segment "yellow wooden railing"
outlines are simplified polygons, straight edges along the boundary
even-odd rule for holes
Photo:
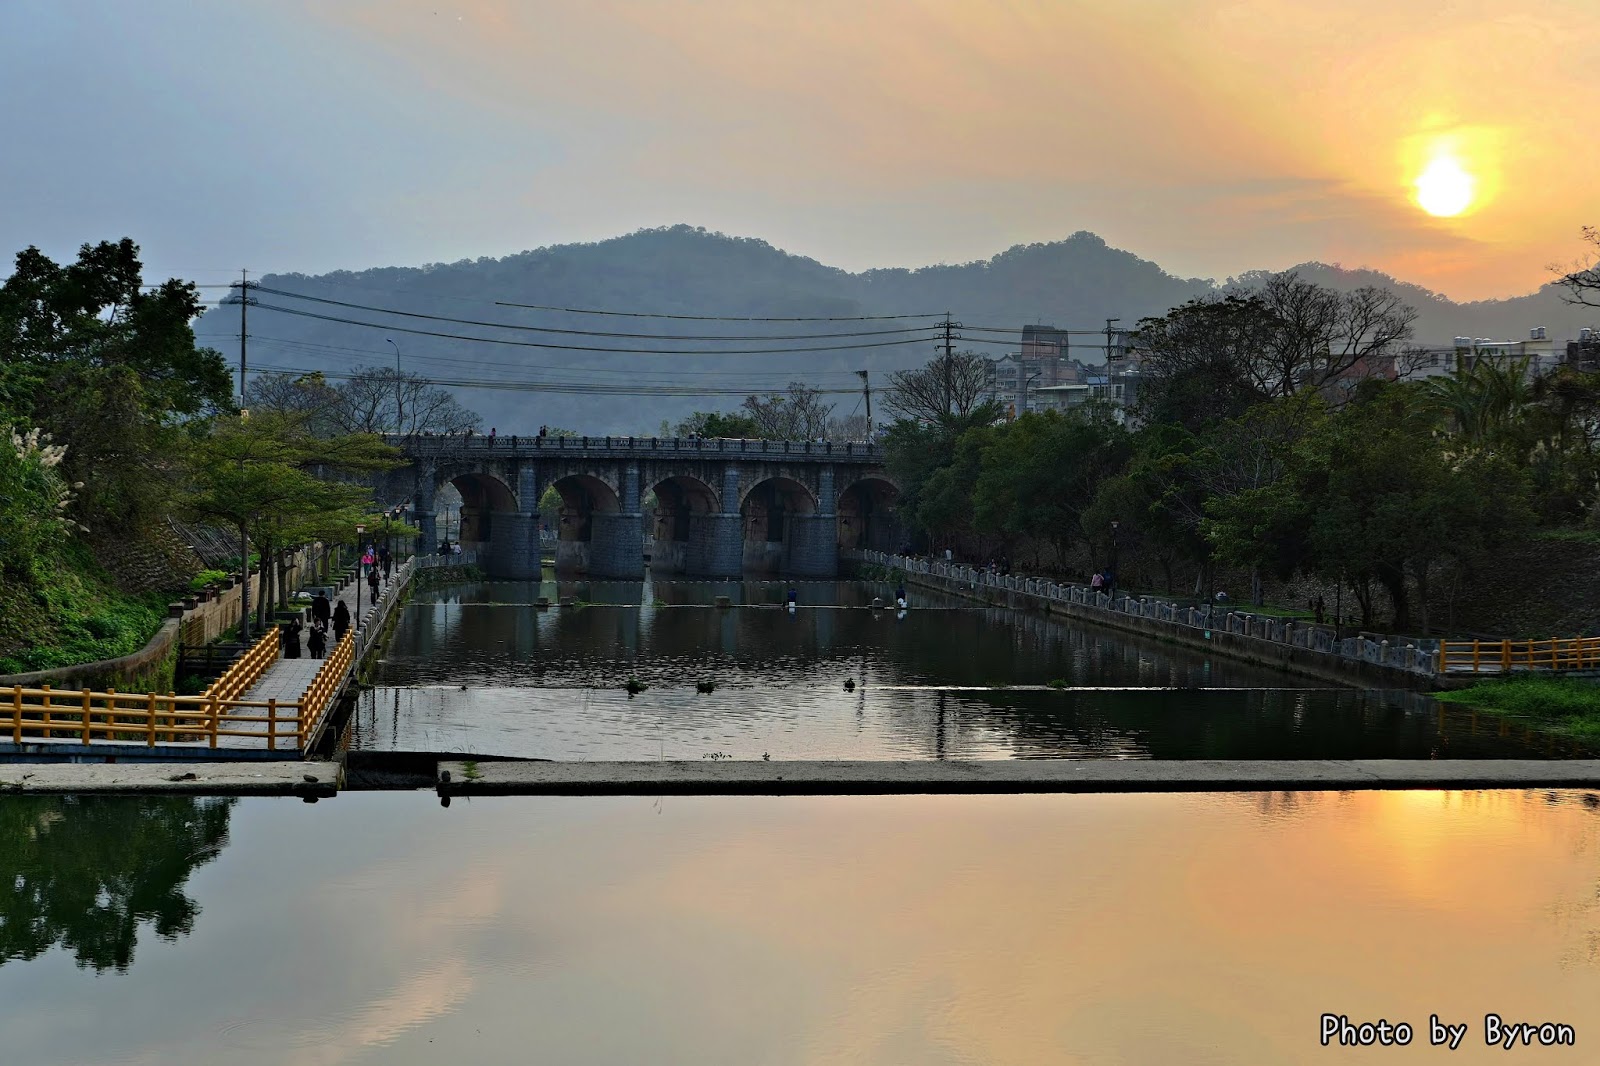
[[[1515,670],[1555,671],[1600,669],[1600,637],[1584,637],[1520,641],[1446,641],[1441,644],[1440,672],[1503,673]]]
[[[65,741],[90,746],[95,740],[148,745],[197,742],[217,749],[225,740],[256,741],[270,750],[305,750],[318,731],[346,677],[354,654],[354,632],[339,641],[299,701],[241,699],[279,657],[278,632],[274,627],[200,696],[144,694],[20,687],[0,690],[0,735],[8,734],[12,743]]]
[[[303,749],[316,737],[323,719],[332,705],[333,698],[342,684],[355,652],[355,632],[352,628],[337,642],[300,701],[299,708],[300,731],[297,740],[298,746]]]

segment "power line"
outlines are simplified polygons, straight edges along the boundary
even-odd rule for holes
[[[497,306],[502,306],[580,314],[704,321],[757,322],[805,322],[809,321],[830,322],[900,320],[940,317],[941,313],[854,316],[809,316],[787,317],[735,316],[716,316],[631,312],[574,308],[496,301]]]
[[[722,386],[664,385],[554,381],[533,381],[439,378],[418,376],[412,380],[426,385],[493,390],[588,395],[656,395],[701,396],[713,395],[744,396],[754,393],[779,393],[781,389],[756,389]],[[353,373],[330,372],[301,367],[281,366],[262,366],[258,364],[256,370],[289,374],[319,374],[337,380],[352,380],[360,376]],[[816,392],[831,395],[859,395],[859,391],[852,388],[817,388]]]
[[[787,340],[805,340],[902,334],[923,331],[928,327],[904,327],[893,329],[830,333],[741,335],[668,335],[591,331],[487,321],[401,310],[292,292],[256,284],[250,287],[254,291],[294,299],[376,313],[449,323],[528,332],[623,339],[638,339],[668,341]]]
[[[473,342],[543,349],[629,354],[708,356],[719,355],[786,354],[901,346],[926,342],[929,338],[922,336],[893,341],[839,345],[791,347],[768,349],[674,350],[582,346],[478,337],[363,321],[259,303],[254,305],[260,309],[337,323],[374,329]]]

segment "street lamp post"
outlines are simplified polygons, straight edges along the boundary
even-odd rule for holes
[[[1116,589],[1119,577],[1118,568],[1118,539],[1119,521],[1114,520],[1110,523],[1111,529],[1111,549],[1110,553],[1111,565],[1111,591],[1112,605],[1114,609]]]
[[[402,402],[401,354],[398,344],[387,337],[386,341],[394,347],[396,355],[396,406],[397,410],[395,431],[397,435],[403,433]]]
[[[1023,414],[1028,412],[1027,395],[1027,390],[1029,385],[1033,382],[1038,380],[1042,375],[1042,371],[1025,377],[1023,381],[1021,393],[1021,408],[1018,415]]]
[[[357,604],[355,628],[359,630],[362,616],[361,605],[361,590],[365,575],[363,571],[364,567],[364,554],[361,543],[361,538],[365,531],[365,525],[358,524],[356,528],[357,536],[357,559],[358,563],[357,598]]]

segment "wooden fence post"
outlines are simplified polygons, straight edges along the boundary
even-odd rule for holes
[[[268,703],[268,750],[276,750],[277,698],[269,698]]]
[[[147,693],[146,704],[147,727],[148,735],[148,745],[153,748],[156,743],[156,704],[157,698],[155,692]]]
[[[19,746],[22,742],[22,693],[21,685],[16,685],[13,689],[13,742]]]
[[[82,700],[81,704],[82,718],[82,743],[86,745],[90,744],[90,724],[91,690],[85,687],[81,692]]]

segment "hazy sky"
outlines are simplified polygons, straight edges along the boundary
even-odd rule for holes
[[[1600,222],[1600,148],[1592,129],[1600,88],[1600,4],[1592,0],[810,0],[800,4],[750,0],[475,0],[265,0],[228,6],[157,0],[0,0],[0,255],[33,242],[61,256],[83,241],[130,235],[143,245],[152,272],[215,282],[249,269],[310,272],[490,256],[683,221],[750,237],[848,269],[963,261],[1086,229],[1180,274],[1217,277],[1312,259],[1379,268],[1461,299],[1524,294],[1580,253],[1579,227]]]

